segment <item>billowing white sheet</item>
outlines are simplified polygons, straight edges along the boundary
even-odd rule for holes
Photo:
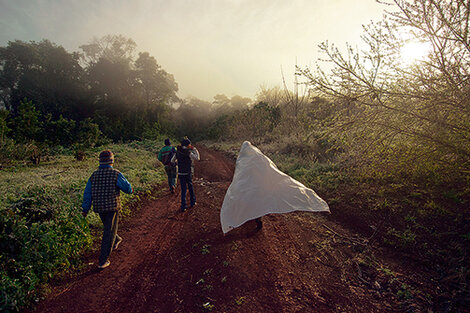
[[[302,184],[279,170],[274,163],[257,148],[247,141],[242,144],[236,164],[233,180],[226,193],[222,207],[220,216],[222,229],[224,234],[248,221],[265,215],[271,213],[285,213],[295,211],[305,211],[318,212],[325,211],[329,212],[329,208],[326,202],[322,199],[311,189],[306,187]]]

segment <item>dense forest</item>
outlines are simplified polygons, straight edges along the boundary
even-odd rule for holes
[[[137,53],[134,40],[118,35],[109,35],[81,46],[79,52],[69,52],[59,45],[46,40],[39,42],[12,41],[0,49],[0,165],[5,168],[30,160],[36,164],[59,147],[71,149],[79,159],[89,148],[107,143],[161,138],[162,134],[174,138],[187,135],[192,139],[223,143],[238,143],[246,139],[263,148],[269,156],[278,161],[281,169],[321,193],[330,204],[337,205],[336,217],[340,220],[354,219],[363,225],[355,230],[369,235],[372,226],[374,239],[438,273],[442,295],[434,301],[449,312],[470,305],[469,287],[470,189],[470,38],[468,1],[443,1],[421,0],[412,2],[395,0],[383,21],[364,26],[363,46],[341,48],[326,42],[319,45],[323,61],[316,68],[298,67],[295,74],[298,81],[293,91],[284,86],[262,87],[252,100],[238,96],[215,95],[212,102],[195,98],[179,99],[176,79],[158,64],[156,59],[147,52]],[[399,52],[410,40],[431,43],[425,58],[408,64],[403,62]]]

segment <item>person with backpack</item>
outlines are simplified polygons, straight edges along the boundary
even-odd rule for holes
[[[168,138],[164,140],[165,146],[160,150],[157,157],[160,162],[164,165],[166,174],[167,174],[169,187],[171,193],[175,193],[176,181],[176,174],[177,172],[175,163],[171,161],[176,152],[175,148],[171,144],[170,140]]]
[[[190,140],[186,137],[184,137],[180,145],[177,146],[176,152],[171,161],[173,162],[177,162],[178,168],[178,177],[180,182],[181,190],[181,210],[183,213],[186,209],[186,193],[189,189],[190,199],[190,207],[192,208],[196,203],[196,199],[193,187],[192,177],[194,169],[193,168],[193,161],[201,159],[198,150],[193,146],[191,144]]]
[[[113,168],[114,160],[114,154],[109,150],[103,150],[99,156],[99,167],[90,177],[86,185],[83,196],[82,209],[82,214],[85,218],[93,205],[93,212],[98,213],[103,224],[103,233],[98,268],[103,269],[110,265],[109,257],[112,250],[116,250],[123,239],[117,234],[119,217],[119,212],[121,208],[120,193],[122,191],[128,194],[135,192],[130,184],[121,172]]]

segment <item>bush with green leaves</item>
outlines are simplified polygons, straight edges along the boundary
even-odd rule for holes
[[[20,103],[17,114],[13,121],[14,123],[13,133],[16,141],[23,142],[39,139],[37,138],[40,136],[41,128],[41,113],[36,107],[32,100],[27,101],[29,100],[25,97]]]
[[[91,118],[87,118],[87,119],[80,121],[78,129],[78,143],[86,147],[94,147],[97,143],[99,139],[102,134],[100,130],[99,129],[98,124],[94,123]]]
[[[28,191],[15,200],[11,199],[10,204],[1,208],[0,221],[0,290],[2,290],[0,305],[1,310],[15,311],[33,299],[37,297],[36,288],[61,271],[78,264],[81,251],[90,246],[92,239],[87,221],[82,218],[76,204],[60,190],[46,187],[32,186]],[[60,246],[56,245],[60,241]]]

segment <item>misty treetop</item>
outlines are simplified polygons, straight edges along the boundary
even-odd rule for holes
[[[0,107],[8,112],[2,113],[2,136],[6,135],[20,141],[45,141],[63,144],[64,140],[56,138],[61,133],[47,131],[61,126],[63,133],[71,137],[69,141],[74,142],[79,140],[80,127],[89,129],[91,124],[96,124],[106,137],[116,140],[141,138],[145,132],[157,127],[161,131],[166,127],[170,127],[168,122],[170,105],[178,99],[177,95],[178,87],[172,75],[166,72],[148,52],[135,53],[136,45],[133,40],[119,35],[109,35],[99,39],[93,39],[90,43],[81,46],[81,52],[68,52],[64,48],[46,40],[36,42],[10,41],[6,47],[0,47]]]
[[[191,97],[180,101],[178,107],[174,113],[173,120],[177,128],[179,133],[192,135],[194,139],[208,138],[217,139],[227,134],[227,130],[219,125],[218,119],[225,119],[234,116],[237,112],[250,110],[252,103],[252,99],[236,95],[230,98],[223,94],[218,94],[214,96],[212,103],[197,98]],[[217,128],[218,136],[213,132],[214,127]]]
[[[7,46],[0,48],[0,145],[1,151],[0,164],[15,159],[19,160],[42,154],[55,145],[74,146],[75,150],[82,150],[104,140],[139,140],[143,138],[155,138],[162,134],[178,136],[189,135],[194,139],[217,133],[211,125],[220,117],[226,118],[240,111],[248,111],[253,103],[251,99],[235,95],[230,98],[220,93],[210,102],[192,97],[181,99],[177,96],[178,86],[173,75],[164,70],[157,62],[156,58],[147,52],[136,52],[137,45],[132,39],[119,35],[107,35],[80,46],[80,51],[70,53],[62,47],[47,40],[26,42],[18,40],[9,42]],[[218,137],[223,135],[219,126]]]

